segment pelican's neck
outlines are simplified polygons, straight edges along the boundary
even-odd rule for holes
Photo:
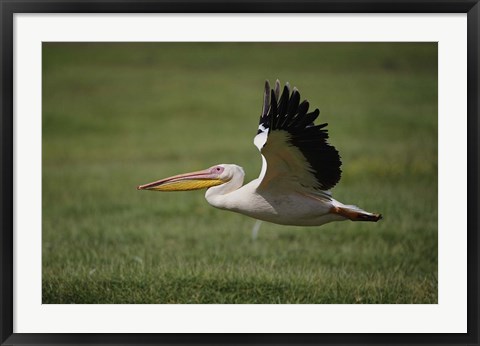
[[[239,170],[227,183],[209,188],[206,192],[205,197],[209,204],[215,207],[223,209],[228,208],[229,198],[229,194],[239,189],[243,184],[244,179],[244,175],[243,170]]]

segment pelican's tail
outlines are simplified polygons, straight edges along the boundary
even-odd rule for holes
[[[361,209],[359,207],[352,205],[337,205],[339,206],[334,206],[331,210],[332,213],[338,214],[344,217],[353,221],[365,221],[376,222],[383,218],[381,214],[371,213]]]

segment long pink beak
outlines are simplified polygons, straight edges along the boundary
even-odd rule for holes
[[[138,186],[136,190],[174,191],[184,191],[201,189],[225,183],[226,182],[218,178],[218,174],[210,169],[188,173],[181,174],[166,178],[146,184]]]

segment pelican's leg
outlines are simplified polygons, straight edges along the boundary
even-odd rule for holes
[[[258,232],[262,223],[262,221],[257,219],[252,229],[252,234],[251,232],[252,240],[256,240],[258,235]]]
[[[353,221],[365,221],[376,222],[382,218],[381,214],[370,213],[363,210],[355,206],[351,206],[335,207],[337,206],[330,208],[330,213],[338,214]]]

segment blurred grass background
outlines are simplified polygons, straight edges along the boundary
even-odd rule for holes
[[[433,43],[43,43],[43,180],[42,289],[44,303],[437,303],[437,45]],[[343,178],[333,192],[335,199],[385,215],[379,223],[336,222],[312,229],[263,223],[257,240],[251,240],[252,218],[211,208],[204,199],[204,192],[160,193],[135,190],[137,185],[175,174],[205,168],[218,163],[235,163],[244,167],[247,181],[258,177],[262,159],[253,143],[261,108],[264,79],[289,81],[321,113],[318,122],[328,122],[331,141],[342,154]]]

